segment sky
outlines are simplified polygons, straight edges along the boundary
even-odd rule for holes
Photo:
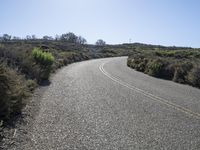
[[[36,35],[37,37],[41,37],[45,35],[54,36],[57,34],[60,35],[64,33],[71,32],[75,33],[76,35],[80,35],[87,39],[88,43],[94,44],[97,39],[102,39],[109,44],[132,43],[137,42],[151,44],[171,46],[179,46],[200,47],[200,0],[0,0],[0,35],[6,33],[14,36],[24,37],[27,35]]]

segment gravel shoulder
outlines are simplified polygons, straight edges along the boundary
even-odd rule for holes
[[[28,98],[27,101],[28,102],[26,106],[22,111],[22,115],[21,115],[17,118],[17,122],[12,126],[7,127],[3,129],[3,135],[4,137],[2,141],[1,146],[0,148],[3,149],[7,150],[8,149],[16,149],[18,146],[31,140],[30,137],[30,135],[28,135],[28,131],[34,126],[32,126],[36,116],[37,116],[40,108],[41,97],[48,87],[46,86],[39,86],[34,92],[31,97]]]
[[[50,78],[50,82],[46,82],[42,85],[37,87],[34,91],[32,95],[27,99],[26,98],[27,104],[24,108],[23,107],[22,113],[19,117],[18,115],[15,123],[12,125],[5,127],[2,132],[3,138],[1,143],[0,144],[0,149],[4,150],[11,149],[16,149],[16,147],[20,147],[22,145],[26,145],[26,143],[31,142],[32,142],[31,136],[29,133],[30,130],[32,130],[35,119],[38,114],[40,110],[41,98],[49,87],[49,85],[56,74],[60,72],[61,69],[59,69],[54,73],[52,74]]]

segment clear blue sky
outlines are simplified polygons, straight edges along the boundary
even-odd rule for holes
[[[42,37],[44,35],[49,35],[53,36],[71,31],[78,35],[81,35],[87,39],[88,43],[94,43],[97,39],[101,38],[108,43],[113,44],[128,42],[131,37],[132,42],[139,42],[153,44],[170,45],[183,46],[200,47],[200,0],[1,0],[0,5],[0,34],[8,33],[9,34],[23,37],[34,34],[38,37]]]

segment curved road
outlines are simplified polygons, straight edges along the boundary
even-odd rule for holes
[[[48,149],[56,149],[60,150],[81,149],[79,150],[94,149],[104,150],[111,149],[129,150],[136,149],[150,149],[154,150],[167,149],[174,149],[178,150],[191,149],[200,149],[200,90],[186,85],[181,85],[168,81],[154,78],[133,70],[126,66],[126,61],[127,57],[120,57],[116,58],[110,58],[87,61],[76,63],[62,69],[53,77],[52,82],[41,98],[41,108],[30,132],[32,141],[20,147],[23,149]]]

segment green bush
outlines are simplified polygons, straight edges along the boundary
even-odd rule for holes
[[[193,68],[191,71],[190,71],[188,75],[188,79],[189,83],[193,85],[194,86],[200,87],[200,68],[198,67]]]
[[[171,57],[175,56],[176,52],[177,51],[173,51],[161,50],[156,50],[155,53],[155,55],[163,57]]]
[[[149,64],[148,62],[147,67],[145,71],[146,73],[152,76],[158,77],[162,77],[162,72],[164,65],[164,64],[160,59],[157,59],[149,61]]]
[[[132,61],[131,63],[132,59],[130,58],[128,58],[127,61],[127,66],[130,67],[131,67]]]
[[[142,59],[141,60],[141,61],[137,63],[137,65],[135,67],[136,70],[139,71],[144,72],[148,63],[148,59],[144,58]]]
[[[0,95],[1,99],[0,104],[1,108],[0,106],[0,117],[1,119],[5,119],[9,117],[10,113],[10,109],[8,105],[9,105],[8,103],[8,101],[9,87],[10,89],[8,76],[6,69],[2,66],[0,66]]]
[[[138,55],[133,58],[128,58],[127,63],[128,66],[138,71],[144,72],[145,69],[148,62],[148,59],[147,59],[143,57],[141,56],[143,55]]]
[[[193,68],[193,64],[189,62],[177,62],[179,63],[175,64],[175,70],[174,74],[173,81],[180,83],[187,83],[188,81],[187,82],[187,78],[189,71]]]
[[[166,63],[164,67],[163,66],[162,74],[162,78],[165,79],[172,80],[174,76],[175,68],[173,63],[167,62]]]
[[[32,52],[32,55],[34,59],[36,62],[36,66],[34,66],[36,75],[35,75],[37,78],[38,82],[41,82],[43,80],[48,80],[49,77],[52,70],[52,65],[54,61],[54,58],[52,54],[48,52],[44,52],[38,48],[34,48]]]
[[[44,52],[38,48],[34,48],[32,52],[33,57],[36,61],[38,63],[43,66],[51,66],[53,64],[54,60],[54,58],[52,54],[48,52]]]
[[[0,120],[7,120],[13,115],[20,113],[22,108],[24,105],[23,100],[26,96],[27,95],[26,84],[21,76],[18,76],[16,72],[13,70],[11,70],[2,65],[0,65],[0,98],[1,96],[0,105]]]

